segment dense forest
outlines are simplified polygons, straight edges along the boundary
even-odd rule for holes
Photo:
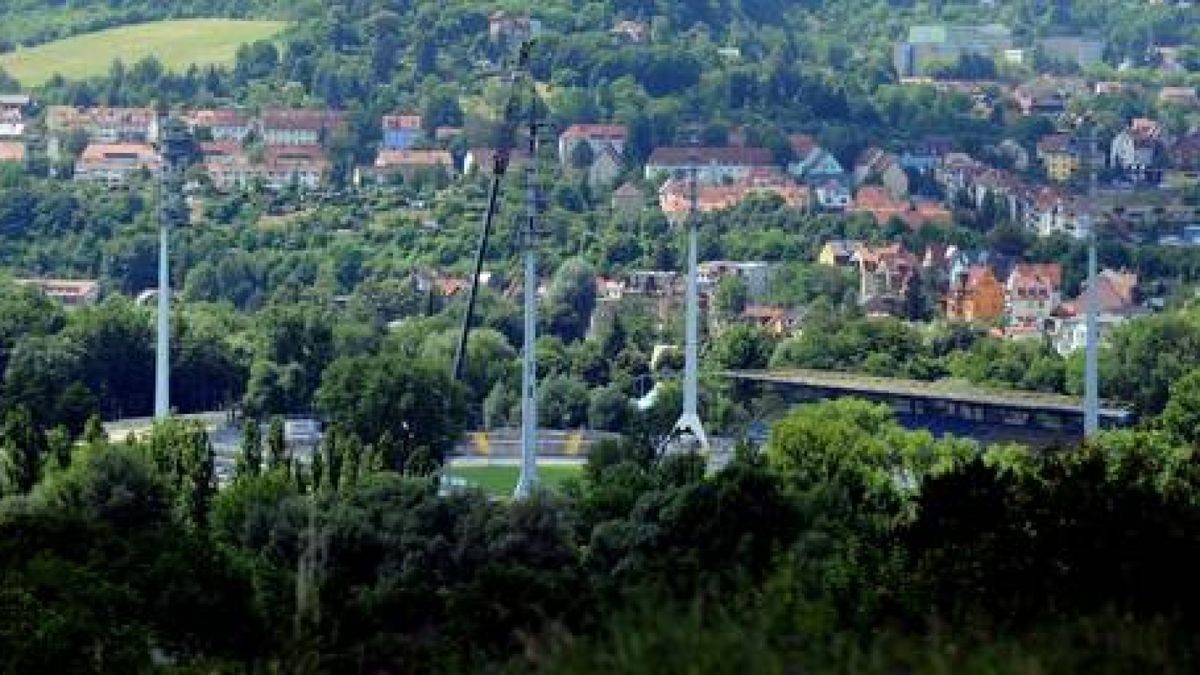
[[[472,493],[442,498],[420,464],[390,471],[385,448],[332,433],[310,468],[288,459],[280,428],[246,434],[233,486],[214,491],[211,450],[202,431],[180,423],[160,426],[145,440],[110,445],[90,429],[75,448],[58,435],[40,439],[20,413],[4,420],[7,496],[0,503],[0,645],[4,672],[434,672],[655,673],[914,672],[1194,672],[1197,662],[1195,583],[1200,482],[1194,444],[1200,378],[1178,385],[1161,431],[1108,433],[1082,448],[1033,456],[1018,448],[994,448],[982,456],[968,443],[903,431],[884,409],[851,400],[798,409],[778,424],[761,454],[746,449],[725,469],[706,475],[702,458],[685,454],[659,459],[638,442],[606,443],[592,453],[583,476],[560,493],[507,504]]]

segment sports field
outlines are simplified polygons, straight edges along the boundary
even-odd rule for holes
[[[83,78],[107,73],[113,61],[119,59],[129,66],[149,56],[156,56],[169,70],[178,71],[191,65],[230,64],[234,61],[237,49],[241,44],[274,37],[284,29],[286,22],[219,19],[186,19],[154,22],[121,27],[90,33],[0,55],[0,67],[27,87],[34,87],[44,83],[57,73],[69,79]]]
[[[462,466],[447,468],[448,475],[463,479],[470,487],[476,487],[491,495],[502,497],[510,496],[515,488],[519,475],[519,468],[515,466]],[[580,466],[562,465],[540,465],[538,469],[539,478],[542,484],[552,490],[556,488],[568,479],[580,476],[582,470]]]

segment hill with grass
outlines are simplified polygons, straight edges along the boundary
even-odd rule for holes
[[[147,57],[155,57],[169,70],[182,70],[191,65],[228,65],[234,63],[239,45],[275,37],[288,25],[283,21],[222,19],[180,19],[125,26],[84,34],[0,55],[0,67],[25,86],[39,86],[58,74],[71,80],[106,74],[115,59],[131,65]]]

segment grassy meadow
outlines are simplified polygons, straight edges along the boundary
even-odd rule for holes
[[[119,59],[129,66],[149,56],[157,57],[169,70],[182,70],[191,65],[232,64],[239,45],[276,36],[285,28],[286,22],[258,20],[205,19],[186,19],[153,22],[120,27],[76,36],[0,55],[0,67],[27,87],[37,87],[59,73],[70,80],[105,74],[113,61]]]

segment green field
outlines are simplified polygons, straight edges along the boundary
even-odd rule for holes
[[[449,475],[460,478],[489,494],[497,496],[510,496],[515,488],[519,475],[519,468],[515,466],[466,466],[447,469]],[[567,465],[543,465],[538,467],[538,475],[542,484],[551,489],[555,489],[569,479],[580,476],[582,467]]]
[[[119,59],[127,65],[131,65],[148,56],[157,57],[168,69],[178,71],[190,65],[232,64],[240,44],[275,37],[287,24],[279,21],[252,21],[221,19],[187,19],[155,22],[121,27],[82,35],[0,55],[0,67],[27,87],[40,86],[56,74],[75,79],[106,74],[113,61]]]

